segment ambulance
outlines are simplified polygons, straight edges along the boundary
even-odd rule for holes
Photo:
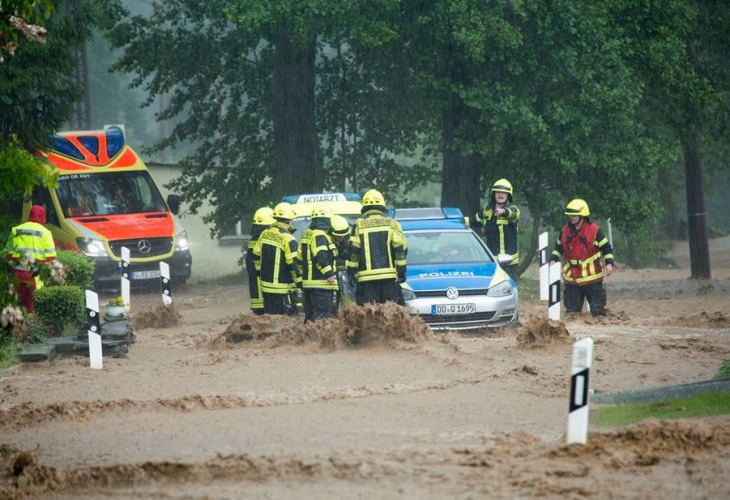
[[[97,131],[66,132],[56,135],[51,150],[42,153],[59,172],[56,189],[37,186],[32,193],[32,203],[44,206],[46,210],[46,226],[52,233],[57,248],[78,251],[96,262],[95,282],[101,286],[119,283],[122,246],[130,250],[130,278],[133,282],[156,279],[160,277],[160,263],[164,261],[170,266],[173,284],[184,283],[191,275],[191,256],[187,234],[175,216],[179,212],[180,204],[179,197],[171,195],[164,199],[142,160],[126,143],[123,128],[113,126]],[[31,204],[30,200],[24,204],[23,221],[27,218]]]

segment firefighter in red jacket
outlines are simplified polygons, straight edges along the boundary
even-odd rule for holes
[[[564,303],[567,313],[582,313],[584,298],[587,299],[593,316],[606,316],[606,293],[603,283],[604,276],[610,276],[613,272],[613,250],[607,238],[599,226],[589,220],[590,211],[587,203],[581,199],[574,199],[567,206],[565,212],[570,221],[564,226],[557,240],[550,261],[557,262],[563,259]]]

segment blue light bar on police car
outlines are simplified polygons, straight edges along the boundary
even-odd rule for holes
[[[463,215],[459,208],[451,207],[444,208],[434,207],[430,207],[428,208],[404,208],[387,211],[389,216],[398,220],[428,220],[451,219],[463,219]]]

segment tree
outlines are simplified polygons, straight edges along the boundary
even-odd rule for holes
[[[576,196],[588,200],[594,214],[609,216],[621,226],[633,232],[658,209],[655,202],[643,194],[650,191],[656,170],[668,160],[639,118],[643,82],[630,68],[625,57],[636,41],[615,36],[618,20],[612,17],[605,2],[566,0],[524,3],[457,0],[424,5],[416,17],[423,24],[416,33],[419,46],[426,46],[419,69],[428,73],[444,110],[444,132],[443,204],[456,204],[469,211],[494,180],[506,176],[516,188],[515,199],[529,208],[533,218],[534,245],[523,258],[521,272],[534,258],[539,224],[563,222],[562,205]]]
[[[14,55],[21,42],[21,37],[30,42],[45,43],[47,33],[45,28],[41,26],[52,14],[55,9],[55,2],[51,0],[6,0],[0,4],[0,63],[4,62],[5,54]]]

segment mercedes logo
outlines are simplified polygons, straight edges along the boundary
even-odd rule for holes
[[[143,254],[147,254],[151,251],[152,247],[151,243],[147,239],[143,239],[138,242],[137,246],[139,251]]]
[[[449,287],[446,291],[446,295],[448,299],[454,300],[458,298],[459,294],[458,290],[454,287]]]

